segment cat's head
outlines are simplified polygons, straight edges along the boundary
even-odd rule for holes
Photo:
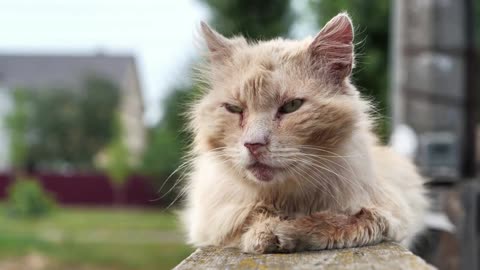
[[[347,14],[339,14],[326,24],[316,37],[300,41],[278,39],[258,42],[248,42],[242,37],[226,38],[202,23],[201,29],[208,48],[208,64],[202,70],[202,77],[208,85],[205,95],[191,108],[191,126],[195,135],[195,150],[199,153],[209,153],[244,178],[259,183],[272,183],[302,173],[303,168],[313,168],[318,165],[315,160],[319,156],[331,156],[352,134],[361,120],[364,109],[356,89],[350,84],[349,79],[354,63],[352,23]]]

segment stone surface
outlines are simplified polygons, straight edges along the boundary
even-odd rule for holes
[[[309,269],[342,270],[386,269],[393,270],[407,269],[418,270],[431,270],[435,268],[396,243],[382,243],[377,245],[365,247],[357,248],[285,254],[273,254],[257,255],[245,254],[233,249],[208,248],[200,249],[196,251],[175,268],[175,270],[198,269],[229,269],[233,270],[240,269]]]

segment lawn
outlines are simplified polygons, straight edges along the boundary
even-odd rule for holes
[[[177,227],[177,223],[173,214],[161,211],[145,210],[128,210],[63,208],[57,210],[50,216],[38,220],[26,219],[13,219],[7,215],[4,207],[0,207],[0,261],[15,261],[32,255],[39,256],[46,259],[48,266],[44,269],[71,269],[148,270],[170,269],[191,253],[192,249],[183,244],[182,236]]]

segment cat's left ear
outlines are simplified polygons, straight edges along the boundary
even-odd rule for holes
[[[308,49],[308,53],[312,63],[312,67],[318,71],[320,71],[336,83],[340,83],[351,74],[354,63],[353,40],[354,36],[352,23],[350,18],[347,13],[340,13],[329,21],[316,36]]]

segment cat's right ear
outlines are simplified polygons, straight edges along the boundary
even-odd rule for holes
[[[203,37],[209,50],[210,58],[212,62],[222,62],[231,55],[233,48],[233,44],[230,40],[209,27],[206,23],[202,21],[200,25],[201,25],[201,29]]]
[[[308,50],[312,63],[314,69],[318,70],[322,70],[327,74],[329,78],[338,83],[343,81],[348,76],[351,74],[354,63],[353,40],[354,36],[352,23],[350,18],[347,13],[340,13],[329,21],[316,36],[310,45]]]

